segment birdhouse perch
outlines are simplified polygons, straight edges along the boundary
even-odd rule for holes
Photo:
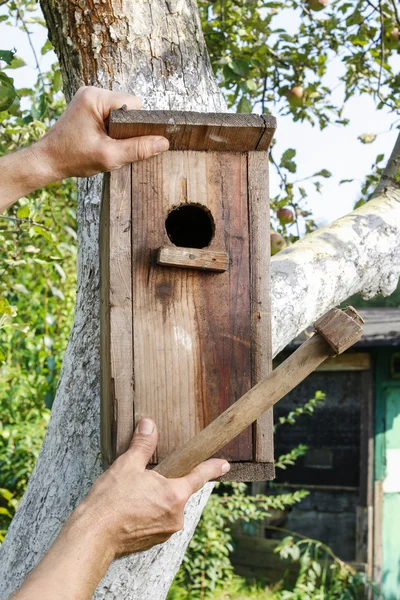
[[[104,459],[107,465],[128,448],[136,421],[150,416],[159,426],[159,444],[153,460],[155,465],[199,432],[271,371],[272,360],[270,330],[269,266],[270,260],[269,237],[268,150],[276,125],[275,119],[269,116],[180,112],[118,110],[111,113],[108,133],[115,139],[144,135],[164,135],[170,140],[170,151],[123,168],[107,176],[102,204],[101,227],[101,440]],[[232,463],[226,479],[250,481],[270,479],[274,476],[272,415],[270,410],[218,453]]]

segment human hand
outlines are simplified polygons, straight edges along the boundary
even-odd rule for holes
[[[38,159],[48,170],[48,179],[53,181],[73,176],[86,177],[105,171],[111,171],[131,162],[148,158],[167,150],[169,146],[168,140],[161,136],[146,136],[121,140],[111,139],[107,134],[105,122],[112,109],[119,109],[125,104],[129,110],[142,108],[140,99],[132,95],[91,87],[81,87],[77,92],[65,111],[54,125],[31,149],[36,153]]]
[[[85,500],[76,510],[84,513],[96,533],[107,538],[107,547],[111,547],[115,558],[127,554],[142,551],[166,541],[172,534],[183,528],[183,512],[185,504],[191,495],[202,488],[206,482],[212,480],[229,471],[229,463],[220,459],[211,459],[201,464],[184,477],[175,479],[167,479],[153,471],[145,469],[156,448],[158,435],[154,422],[148,418],[139,422],[128,451],[117,459],[113,465],[96,481]]]

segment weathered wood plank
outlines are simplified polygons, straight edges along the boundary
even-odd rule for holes
[[[110,174],[105,174],[101,206],[100,229],[100,270],[101,274],[100,281],[100,354],[101,358],[100,379],[100,402],[101,410],[100,427],[101,449],[104,466],[109,466],[115,458],[115,450],[113,441],[114,427],[114,415],[113,392],[111,377],[110,344],[110,321],[109,298],[110,265],[109,261],[110,251],[109,243],[110,239]]]
[[[269,146],[276,128],[276,119],[269,115],[240,114],[230,113],[204,113],[173,111],[117,110],[111,112],[109,126],[109,133],[111,137],[119,139],[147,135],[161,135],[168,138],[171,150],[182,150],[243,152],[253,150],[267,150]]]
[[[328,343],[319,335],[315,335],[305,342],[289,358],[270,374],[268,378],[262,381],[250,390],[210,424],[195,437],[190,439],[185,445],[171,454],[157,466],[157,471],[166,477],[177,477],[186,475],[190,470],[213,455],[275,404],[297,385],[331,354],[332,350]]]
[[[150,416],[157,422],[160,432],[156,461],[164,458],[174,449],[181,446],[207,425],[251,387],[250,343],[249,258],[247,196],[243,195],[241,155],[185,152],[170,152],[133,165],[132,202],[132,246],[135,383],[135,419]],[[170,244],[165,227],[165,221],[172,208],[187,202],[203,206],[212,213],[215,224],[215,232],[209,250],[228,253],[231,261],[229,271],[218,273],[166,268],[156,264],[157,248]],[[224,449],[224,457],[237,461],[252,461],[252,432],[249,428]]]
[[[252,382],[253,386],[269,375],[272,370],[271,309],[270,302],[270,217],[269,198],[268,159],[267,153],[255,152],[249,152],[247,161],[248,166],[249,221],[250,243],[251,301],[251,338],[252,360]],[[269,409],[254,423],[254,457],[257,462],[273,462],[274,458],[273,437],[273,410]]]
[[[157,257],[157,264],[163,266],[204,270],[219,272],[223,272],[227,270],[229,265],[229,255],[225,252],[205,249],[191,248],[179,248],[172,246],[164,246],[158,250]]]
[[[131,166],[127,165],[109,175],[109,198],[111,199],[103,209],[108,211],[104,218],[105,235],[102,240],[102,252],[107,264],[102,263],[102,287],[108,286],[108,298],[105,292],[102,301],[103,324],[102,333],[103,343],[102,364],[102,371],[109,380],[108,384],[103,380],[102,393],[103,397],[102,426],[102,437],[105,441],[104,450],[108,463],[128,449],[133,430],[133,367],[132,322],[131,239]],[[105,406],[108,401],[112,409]],[[107,433],[106,428],[112,433]]]

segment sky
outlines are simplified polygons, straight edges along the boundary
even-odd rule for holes
[[[381,153],[388,157],[394,144],[398,131],[389,129],[395,120],[395,115],[389,113],[387,109],[377,111],[372,98],[365,96],[352,98],[347,104],[343,117],[350,120],[348,127],[329,126],[323,132],[307,123],[294,123],[291,118],[278,115],[278,126],[275,137],[276,141],[274,155],[279,156],[289,147],[297,149],[298,178],[302,179],[324,168],[330,170],[333,175],[330,179],[322,179],[323,189],[322,194],[316,193],[312,184],[304,184],[310,195],[306,206],[311,210],[318,225],[325,225],[351,211],[359,196],[361,185],[365,177],[369,173],[377,155]],[[17,55],[24,59],[27,66],[13,72],[17,86],[30,87],[36,79],[35,61],[25,33],[16,28],[0,23],[0,44],[2,49],[16,49]],[[39,58],[41,67],[45,70],[55,59],[53,52],[41,57],[40,50],[46,40],[46,32],[43,27],[33,24],[28,27],[32,34],[31,39]],[[342,68],[339,60],[331,62],[327,84],[335,87]],[[295,15],[283,15],[281,25],[288,30],[295,30],[297,24]],[[379,134],[375,142],[367,145],[361,143],[357,138],[364,133]],[[271,196],[277,195],[279,181],[274,169],[271,169]],[[341,179],[355,179],[352,183],[338,185]],[[335,93],[340,94],[340,86]]]

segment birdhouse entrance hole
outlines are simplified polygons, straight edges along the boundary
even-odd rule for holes
[[[215,229],[214,220],[210,212],[204,207],[192,204],[185,204],[173,209],[168,215],[165,224],[166,230],[169,238],[175,246],[189,248],[203,248],[208,247],[213,237]]]

